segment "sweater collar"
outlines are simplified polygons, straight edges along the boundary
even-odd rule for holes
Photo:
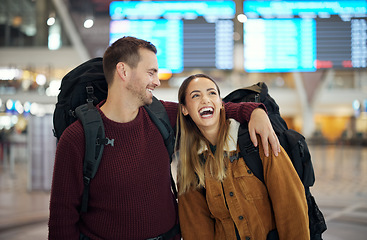
[[[224,149],[227,152],[236,151],[237,149],[238,131],[240,124],[240,123],[233,119],[229,119],[230,123],[229,124],[229,128],[228,135]],[[201,141],[199,151],[198,149],[198,153],[199,155],[208,150],[207,146],[204,141]]]

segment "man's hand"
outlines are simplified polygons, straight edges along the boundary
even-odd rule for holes
[[[276,157],[280,151],[280,144],[277,136],[274,131],[270,121],[267,114],[264,109],[260,108],[256,108],[252,113],[250,117],[250,120],[248,126],[249,131],[251,140],[256,147],[258,144],[256,134],[260,135],[265,155],[269,156],[268,142],[269,142],[274,153]]]

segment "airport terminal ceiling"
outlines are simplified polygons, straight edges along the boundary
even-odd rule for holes
[[[216,16],[219,20],[215,23],[207,16],[198,14],[195,19],[184,11],[178,10],[179,21],[173,21],[165,15],[160,15],[157,20],[146,16],[135,16],[134,10],[130,10],[124,17],[117,19],[110,14],[110,4],[112,0],[9,0],[5,0],[0,2],[0,37],[0,46],[11,47],[44,46],[55,49],[69,46],[80,52],[84,49],[86,53],[79,54],[83,60],[92,57],[101,56],[112,40],[125,34],[134,34],[149,38],[150,34],[165,32],[161,35],[150,36],[159,42],[164,42],[163,51],[159,48],[159,53],[172,52],[180,56],[173,60],[164,55],[166,62],[178,62],[173,66],[164,66],[165,62],[159,65],[170,69],[173,73],[185,70],[189,71],[197,67],[207,70],[211,68],[227,70],[244,70],[248,72],[311,72],[317,69],[338,68],[366,68],[366,13],[355,13],[361,9],[366,10],[365,1],[296,1],[238,1],[191,1],[196,3],[225,2],[232,2],[234,14],[227,16]],[[154,2],[164,3],[166,0],[156,1],[115,1],[123,4],[123,9],[132,3],[147,4]],[[348,8],[352,9],[352,22],[338,12]],[[94,25],[90,29],[83,26],[84,21],[90,17],[94,20]],[[279,9],[279,4],[293,13],[286,15],[286,21],[280,18],[285,15]],[[54,15],[57,24],[47,26],[44,22]],[[113,32],[127,26],[134,27],[137,31]],[[59,36],[50,41],[51,31],[60,31]],[[248,22],[242,22],[238,18],[243,12],[247,16]],[[59,8],[61,2],[68,15],[64,16]],[[192,38],[196,35],[206,36],[205,41]],[[304,9],[314,11],[305,17]],[[172,3],[189,2],[185,1],[167,1]],[[271,17],[263,14],[270,11]],[[277,30],[272,32],[268,30],[270,27]],[[334,32],[329,30],[339,26]],[[194,48],[200,46],[201,52]],[[211,48],[204,52],[205,47]],[[297,7],[288,9],[292,5]],[[78,46],[76,39],[80,39]],[[327,7],[333,5],[340,7]],[[264,32],[259,31],[264,28]],[[164,8],[163,4],[159,7]]]
[[[338,66],[337,70],[353,71],[354,70],[366,70],[366,12],[363,17],[359,19],[361,24],[355,35],[365,38],[358,41],[365,44],[356,50],[362,58],[358,57],[365,65],[360,68],[352,68],[351,57],[337,63],[327,59],[329,50],[322,50],[334,45],[317,40],[325,35],[316,34],[315,30],[305,31],[304,29],[315,28],[316,24],[309,21],[301,20],[298,15],[289,20],[287,26],[296,29],[294,34],[305,34],[304,38],[292,42],[289,46],[300,45],[306,54],[294,53],[291,48],[285,49],[289,52],[285,53],[284,46],[279,45],[280,52],[276,52],[274,45],[268,46],[274,49],[267,52],[273,52],[285,59],[291,54],[298,54],[303,57],[291,64],[300,64],[305,61],[310,67],[305,66],[284,68],[270,67],[259,69],[259,65],[255,65],[256,61],[268,61],[274,64],[279,61],[274,60],[273,55],[265,56],[261,59],[251,53],[253,38],[248,34],[242,35],[246,28],[233,17],[233,27],[226,21],[221,21],[221,24],[211,23],[205,17],[199,16],[196,20],[188,19],[183,19],[182,23],[171,24],[174,29],[182,29],[184,35],[180,37],[167,37],[171,34],[165,34],[155,37],[170,43],[174,42],[175,46],[183,45],[182,53],[175,66],[169,66],[171,71],[178,74],[192,71],[198,68],[205,71],[212,70],[230,70],[224,72],[241,72],[245,73],[258,72],[268,76],[272,73],[297,71],[302,72],[313,72]],[[147,29],[146,25],[147,21],[160,26],[166,31],[168,25],[165,17],[155,20],[131,19],[127,16],[122,19],[113,20],[109,12],[111,0],[5,0],[0,2],[0,36],[5,33],[0,39],[0,46],[22,47],[33,46],[47,46],[48,34],[52,27],[47,28],[44,22],[49,17],[53,15],[60,19],[62,14],[57,6],[60,2],[64,3],[74,27],[82,45],[87,50],[86,58],[100,56],[111,41],[113,30],[112,26],[120,26],[121,22],[136,26],[140,29]],[[214,36],[206,42],[213,47],[201,56],[195,52],[195,44],[189,43],[189,39],[199,31],[195,25],[205,26],[208,36]],[[60,41],[63,47],[68,47],[80,50],[71,37],[75,35],[70,33],[70,28],[62,18],[60,22],[61,28]],[[270,19],[266,22],[259,12],[260,17],[251,20],[248,29],[253,30],[253,25],[261,20],[261,25],[266,27],[268,23],[275,27],[281,22]],[[220,2],[234,2],[236,14],[247,7],[243,3],[252,3],[257,1],[216,1]],[[83,28],[83,22],[88,15],[94,15],[94,26],[89,29]],[[328,18],[317,19],[317,27],[329,28]],[[340,31],[344,34],[349,32],[353,34],[351,24],[346,21]],[[9,23],[11,17],[12,30],[8,32],[4,27],[5,21]],[[316,46],[318,47],[317,54],[322,55],[324,60],[315,59],[315,52]],[[306,1],[309,2],[335,2],[363,2],[361,1]],[[125,3],[139,2],[147,4],[152,1],[119,1]],[[24,36],[13,31],[17,27]],[[225,29],[233,29],[233,34],[227,33]],[[160,32],[155,28],[151,28],[149,32]],[[351,36],[348,36],[346,46],[351,42]],[[342,52],[345,59],[345,54],[350,54],[350,50]],[[286,1],[259,1],[277,3]],[[135,34],[143,34],[142,31],[136,31]],[[249,39],[248,42],[243,43],[244,38]],[[228,39],[232,40],[232,45],[228,44]],[[193,61],[199,59],[200,65]],[[155,2],[167,2],[164,0],[159,0]],[[330,16],[331,21],[337,17]],[[287,1],[295,3],[303,1]],[[283,38],[273,42],[281,42]],[[46,67],[56,68],[55,65]],[[218,43],[223,44],[220,49]],[[245,64],[242,62],[245,55]],[[169,63],[176,62],[165,60]],[[160,67],[165,65],[160,62]],[[322,43],[324,48],[319,47]],[[257,36],[261,33],[256,32]]]
[[[193,1],[188,5],[196,5],[191,8],[182,1],[115,1],[110,6],[110,18],[103,18],[109,1],[103,2],[90,0],[94,9],[100,9],[95,13],[101,24],[95,23],[95,29],[99,34],[99,41],[97,36],[91,38],[91,33],[81,29],[81,35],[92,56],[101,54],[104,41],[111,43],[121,36],[134,35],[152,41],[158,48],[158,61],[162,69],[168,69],[174,73],[191,70],[196,68],[205,69],[236,70],[243,69],[247,72],[314,72],[319,69],[340,69],[344,70],[359,69],[365,69],[367,63],[366,8],[366,1],[347,1],[343,0],[315,1],[304,1],[300,0],[286,1],[271,0],[267,1]],[[222,4],[223,11],[219,14],[210,14],[208,10],[212,4],[215,13],[215,4]],[[84,15],[88,8],[81,8],[76,5],[75,9]],[[109,24],[109,33],[104,27]],[[200,12],[205,4],[205,12]]]

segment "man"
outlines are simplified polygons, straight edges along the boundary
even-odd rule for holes
[[[90,185],[88,208],[88,212],[80,214],[81,199],[84,185],[82,173],[85,143],[83,128],[80,121],[75,122],[65,130],[58,143],[56,154],[50,202],[49,239],[85,239],[147,239],[160,237],[164,239],[180,239],[178,228],[177,202],[171,190],[169,157],[159,131],[150,118],[143,106],[152,103],[153,90],[161,84],[158,78],[158,65],[155,46],[149,42],[131,37],[125,37],[118,40],[107,49],[103,58],[104,71],[108,87],[108,95],[106,100],[101,102],[97,107],[102,116],[106,136],[110,139],[115,139],[114,146],[109,145],[105,146],[102,159],[97,172]],[[259,133],[265,143],[270,142],[274,151],[278,152],[280,147],[265,111],[255,103],[247,103],[237,104],[231,103],[226,105],[227,115],[241,122],[250,120],[250,127],[254,138],[256,139],[255,132]],[[172,126],[176,124],[177,110],[177,103],[161,101],[167,111]]]

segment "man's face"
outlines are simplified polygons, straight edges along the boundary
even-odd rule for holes
[[[155,53],[149,50],[145,49],[140,49],[139,52],[140,56],[140,60],[136,68],[131,69],[131,73],[129,81],[127,85],[127,89],[131,92],[133,96],[137,98],[140,106],[146,105],[152,103],[153,91],[156,87],[160,86],[160,82],[158,76],[158,63],[157,58]]]

